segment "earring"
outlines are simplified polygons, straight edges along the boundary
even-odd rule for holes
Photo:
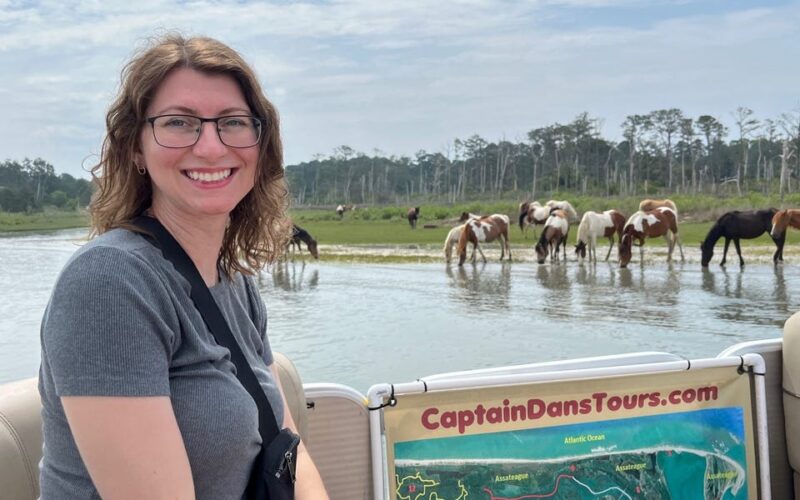
[[[137,163],[135,163],[135,165],[139,174],[143,176],[147,173],[146,169],[142,166]]]

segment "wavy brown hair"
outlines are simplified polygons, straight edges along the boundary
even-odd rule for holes
[[[254,72],[235,50],[216,40],[204,37],[185,38],[174,33],[154,40],[122,69],[120,89],[106,116],[107,133],[103,143],[99,163],[90,170],[97,188],[90,205],[92,237],[121,226],[132,230],[131,220],[146,211],[152,203],[152,185],[148,175],[140,175],[134,162],[135,154],[140,151],[140,132],[146,121],[146,111],[161,83],[172,70],[179,67],[216,75],[229,75],[238,83],[253,114],[266,120],[261,140],[254,187],[231,212],[220,255],[220,266],[229,277],[235,272],[250,274],[273,262],[282,254],[290,236],[291,225],[286,215],[289,197],[284,177],[282,148],[277,111],[263,93]]]

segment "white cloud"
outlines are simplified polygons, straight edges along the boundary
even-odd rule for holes
[[[581,0],[506,2],[498,0],[377,2],[370,0],[274,3],[223,3],[209,0],[180,4],[164,0],[121,3],[110,8],[107,2],[41,2],[18,7],[0,0],[0,100],[11,119],[32,115],[48,116],[57,125],[30,135],[25,128],[0,122],[0,157],[44,156],[62,170],[79,175],[78,165],[86,155],[100,148],[105,109],[115,93],[120,66],[150,35],[174,27],[186,33],[215,36],[237,48],[253,64],[267,92],[281,111],[288,162],[300,162],[345,143],[368,153],[377,147],[391,154],[412,154],[419,149],[435,150],[454,138],[479,133],[492,140],[523,135],[532,128],[570,119],[584,110],[607,120],[604,133],[614,137],[626,114],[647,112],[660,107],[679,107],[689,114],[710,113],[725,119],[736,106],[747,105],[763,117],[774,116],[797,105],[800,71],[787,61],[800,59],[798,3],[781,8],[757,8],[713,16],[676,17],[634,27],[555,27],[550,23],[557,9],[648,7],[644,0]]]

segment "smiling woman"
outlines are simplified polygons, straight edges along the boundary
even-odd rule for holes
[[[73,255],[57,280],[43,319],[40,382],[45,447],[41,467],[41,497],[263,499],[264,465],[271,456],[264,453],[273,438],[268,429],[286,427],[277,434],[291,437],[288,445],[280,450],[284,477],[298,477],[297,498],[326,498],[325,489],[316,468],[299,439],[276,374],[266,327],[266,309],[250,276],[280,256],[288,239],[287,198],[277,114],[262,92],[251,69],[234,50],[213,39],[170,36],[157,42],[133,59],[123,71],[121,91],[107,115],[107,134],[99,163],[92,171],[98,189],[90,207],[93,239]],[[219,321],[230,329],[230,342],[210,325],[208,308],[194,305],[201,288],[219,310]],[[169,238],[187,255],[184,263],[167,260]],[[198,278],[187,288],[187,275]]]

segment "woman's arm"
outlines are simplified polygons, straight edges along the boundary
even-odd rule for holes
[[[188,458],[169,397],[118,397],[72,396],[61,398],[65,414],[82,459],[98,492],[104,500],[133,499],[194,499],[195,492]]]
[[[298,447],[297,468],[297,480],[295,486],[295,498],[298,500],[324,500],[329,498],[318,470],[307,450],[304,443],[301,441]],[[297,428],[287,404],[286,399],[275,364],[273,363],[271,367],[271,371],[280,391],[284,404],[284,426],[297,433]]]

